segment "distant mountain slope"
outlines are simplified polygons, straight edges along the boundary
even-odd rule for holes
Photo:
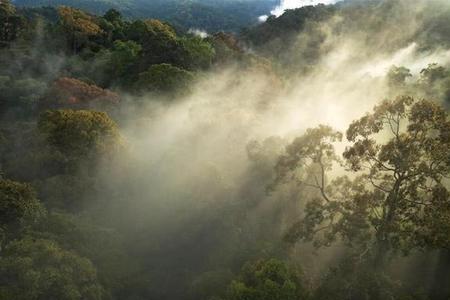
[[[120,11],[128,18],[156,18],[169,22],[175,26],[187,29],[194,28],[205,30],[209,32],[224,31],[238,31],[243,28],[256,23],[259,16],[267,14],[278,4],[279,0],[230,0],[226,1],[212,0],[16,0],[14,5],[25,7],[57,6],[62,5],[70,6],[82,9],[95,14],[102,14],[110,8],[114,8]]]
[[[334,49],[328,47],[327,40],[351,36],[353,42],[364,45],[376,53],[382,49],[387,52],[407,47],[413,43],[421,51],[443,47],[448,47],[450,43],[450,6],[447,0],[344,0],[332,5],[305,6],[300,8],[287,10],[280,17],[270,16],[266,22],[250,27],[243,31],[240,37],[247,45],[258,53],[279,62],[286,68],[292,65],[298,66],[303,64],[307,70],[322,54]]]

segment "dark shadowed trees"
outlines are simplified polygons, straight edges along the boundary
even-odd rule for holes
[[[17,14],[15,8],[12,4],[10,0],[2,0],[0,3],[0,47],[7,43],[12,41],[17,38],[20,31],[25,23],[24,18]]]
[[[294,266],[290,266],[283,262],[275,259],[257,261],[254,263],[247,263],[242,269],[239,278],[231,283],[229,287],[229,295],[226,299],[235,300],[298,300],[307,299],[307,293],[305,287],[303,286],[301,272]]]
[[[32,300],[56,299],[65,300],[98,300],[102,299],[103,289],[97,280],[97,276],[95,268],[89,260],[81,257],[74,253],[60,248],[58,244],[50,240],[27,238],[11,242],[2,252],[0,259],[0,299]]]
[[[30,185],[9,180],[0,179],[0,249],[3,242],[13,237],[25,226],[31,225],[35,223],[45,214],[45,210],[37,199],[35,191]]]

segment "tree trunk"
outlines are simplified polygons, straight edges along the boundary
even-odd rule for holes
[[[389,237],[391,230],[391,226],[394,221],[397,209],[400,188],[402,181],[401,179],[397,179],[392,190],[388,195],[385,202],[386,213],[384,214],[381,226],[380,226],[376,235],[376,246],[374,258],[373,262],[375,270],[382,270],[386,266],[387,260],[387,255],[390,248],[390,244]]]
[[[373,258],[373,267],[375,271],[382,271],[386,265],[387,261],[387,256],[389,249],[388,241],[384,239],[378,239],[377,237],[375,252]]]

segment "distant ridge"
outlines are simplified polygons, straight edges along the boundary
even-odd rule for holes
[[[64,0],[15,0],[14,4],[20,7],[38,7],[49,6],[53,7],[63,5],[74,7],[96,14],[102,14],[112,8],[119,10],[128,18],[157,18],[168,22],[176,27],[188,30],[192,28],[213,32],[221,31],[238,32],[243,28],[257,23],[260,15],[268,14],[279,2],[278,0],[230,0],[226,1],[212,0],[190,0],[186,1],[172,0]]]

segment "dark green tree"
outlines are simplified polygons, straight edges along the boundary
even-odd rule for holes
[[[110,9],[104,14],[104,18],[108,21],[112,23],[122,23],[123,21],[123,19],[121,13],[115,9]]]
[[[135,21],[128,26],[126,33],[127,38],[134,41],[142,46],[142,55],[141,59],[136,67],[140,72],[144,71],[153,64],[167,63],[175,65],[180,65],[180,54],[182,49],[175,31],[171,26],[158,20],[151,19],[143,21],[139,20]]]
[[[124,19],[121,13],[115,9],[109,9],[102,18],[99,18],[99,24],[100,26],[106,34],[108,48],[112,42],[119,40],[126,40],[125,33],[126,27],[128,23]]]
[[[281,261],[274,259],[258,261],[254,263],[247,263],[242,269],[238,279],[232,282],[229,288],[229,295],[226,299],[235,300],[298,300],[307,299],[307,293],[302,281],[301,273],[298,268],[289,265]]]
[[[115,83],[124,86],[124,85],[129,86],[132,79],[135,74],[134,70],[140,56],[142,49],[140,45],[133,41],[128,41],[124,42],[118,40],[113,43],[113,48],[105,53],[104,54],[104,62],[100,69],[101,69],[101,76],[108,78],[105,80],[108,85]]]
[[[25,24],[24,18],[17,14],[14,6],[10,0],[2,0],[0,3],[0,47],[7,43],[12,41],[17,38],[21,30]]]
[[[190,83],[193,81],[194,77],[192,73],[183,69],[178,68],[169,64],[160,64],[158,65],[154,65],[149,68],[148,71],[139,74],[139,78],[135,86],[138,90],[145,91],[157,92],[162,93],[173,93],[186,92],[188,88]]]
[[[60,248],[57,243],[49,240],[26,238],[25,239],[13,241],[3,250],[0,259],[0,299],[35,300],[53,299],[66,300],[98,300],[103,299],[103,289],[97,279],[96,269],[88,259],[80,257],[75,253]]]
[[[50,111],[50,110],[43,113],[40,117],[38,126],[40,131],[51,148],[56,151],[58,155],[62,155],[65,161],[78,163],[84,160],[90,163],[104,155],[112,154],[122,146],[122,140],[116,124],[106,113],[93,111],[79,110],[56,110]]]
[[[34,224],[45,214],[45,210],[37,199],[35,191],[30,185],[9,180],[0,179],[0,231],[2,234],[1,239],[4,240],[4,239],[8,240],[16,236],[25,226],[29,226]]]
[[[185,61],[184,66],[190,69],[206,69],[211,66],[215,53],[214,49],[211,44],[207,41],[199,37],[185,37],[180,40],[185,53],[183,56]]]

